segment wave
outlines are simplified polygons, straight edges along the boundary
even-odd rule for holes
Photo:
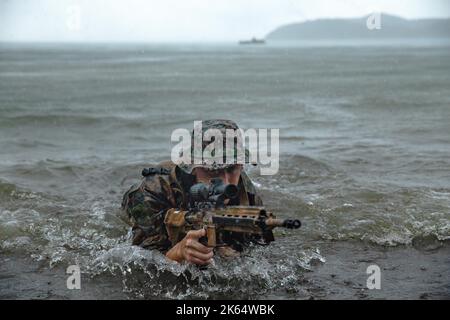
[[[250,176],[258,185],[265,203],[272,211],[286,218],[293,215],[304,222],[301,234],[304,235],[303,241],[318,240],[358,240],[384,246],[412,245],[422,237],[434,237],[439,241],[447,241],[450,237],[450,189],[439,188],[399,186],[393,183],[383,183],[360,180],[352,174],[322,161],[308,157],[291,155],[281,159],[279,173],[275,176],[262,177],[250,171]]]
[[[302,286],[304,282],[303,274],[309,270],[313,264],[324,263],[325,260],[316,249],[296,250],[287,254],[280,254],[276,260],[274,252],[287,252],[286,248],[273,248],[269,252],[261,248],[255,248],[241,257],[230,260],[216,257],[214,263],[206,269],[200,269],[192,265],[174,263],[169,261],[160,253],[126,245],[106,251],[99,255],[89,268],[89,274],[93,277],[111,274],[122,278],[125,291],[138,298],[153,299],[157,298],[176,299],[218,299],[231,296],[235,299],[252,299],[270,292],[279,291],[298,294],[303,290]]]
[[[84,115],[69,115],[47,114],[43,115],[39,114],[29,114],[27,115],[9,115],[2,116],[2,120],[3,124],[9,124],[12,126],[32,124],[34,125],[38,124],[42,125],[51,124],[55,125],[60,124],[86,125],[91,126],[102,122],[117,121],[121,120],[120,118],[112,117],[113,116],[97,115],[88,116]]]

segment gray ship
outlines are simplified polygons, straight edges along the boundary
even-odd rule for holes
[[[266,43],[264,39],[258,39],[254,37],[250,40],[247,40],[239,41],[239,44],[242,45],[261,45]]]

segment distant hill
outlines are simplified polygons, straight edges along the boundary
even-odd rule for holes
[[[383,14],[381,14],[381,29],[377,30],[369,30],[367,27],[368,16],[362,18],[348,19],[322,19],[286,25],[278,28],[267,35],[266,39],[270,41],[289,41],[312,40],[345,39],[384,39],[407,38],[450,38],[450,19],[435,19],[407,20],[399,17]]]

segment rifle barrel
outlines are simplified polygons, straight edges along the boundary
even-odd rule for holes
[[[288,219],[280,219],[270,218],[266,220],[266,225],[272,227],[282,227],[290,229],[297,229],[301,227],[301,223],[300,220],[294,219],[296,220]]]

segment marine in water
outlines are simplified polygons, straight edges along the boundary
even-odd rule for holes
[[[143,177],[141,182],[133,186],[125,193],[122,203],[122,208],[132,228],[132,244],[145,248],[158,250],[171,260],[179,262],[186,262],[201,265],[209,265],[215,253],[224,256],[235,256],[251,243],[260,240],[257,235],[244,235],[228,234],[227,246],[214,249],[201,243],[200,239],[206,235],[206,231],[202,229],[189,231],[180,241],[173,243],[170,239],[164,223],[166,214],[169,210],[174,208],[187,210],[189,205],[189,190],[196,183],[210,184],[213,179],[219,178],[226,184],[238,186],[238,196],[227,200],[227,205],[234,206],[263,206],[262,200],[258,195],[253,184],[245,172],[243,165],[235,161],[225,161],[221,164],[216,163],[210,164],[183,164],[177,165],[170,161],[166,161],[153,168],[144,169],[142,173]],[[202,130],[219,129],[225,138],[227,129],[239,130],[238,126],[231,120],[208,120],[202,122]],[[207,147],[204,142],[202,148]]]

